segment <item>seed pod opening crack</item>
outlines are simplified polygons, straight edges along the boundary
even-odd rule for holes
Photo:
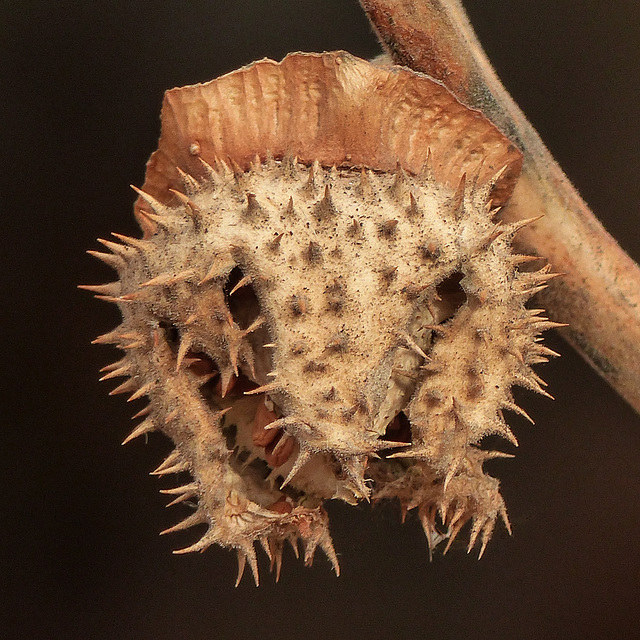
[[[431,549],[443,541],[447,549],[464,525],[470,523],[469,549],[478,544],[481,555],[499,518],[510,527],[497,481],[483,471],[484,460],[506,454],[482,448],[486,436],[501,435],[509,447],[518,443],[502,416],[505,409],[526,414],[514,404],[511,389],[514,384],[545,394],[544,384],[531,367],[555,354],[540,344],[538,335],[552,324],[524,303],[551,276],[548,269],[525,271],[526,257],[511,254],[511,241],[519,226],[500,223],[495,212],[508,198],[520,170],[521,154],[479,113],[463,106],[439,83],[401,68],[380,68],[342,52],[290,55],[280,63],[264,60],[205,84],[168,91],[164,101],[159,149],[151,157],[135,209],[143,237],[102,241],[109,253],[91,252],[118,272],[115,283],[88,288],[120,308],[123,324],[95,342],[117,345],[125,354],[105,371],[104,378],[127,377],[115,391],[149,399],[140,423],[126,441],[157,430],[169,436],[176,449],[153,473],[163,477],[187,471],[191,478],[167,490],[173,503],[195,504],[186,519],[165,533],[204,524],[207,528],[197,541],[179,552],[200,551],[214,544],[237,550],[241,576],[247,561],[258,582],[256,542],[262,546],[279,577],[284,542],[302,543],[304,563],[311,564],[318,545],[339,572],[323,503],[334,498],[351,503],[396,499],[404,512],[416,508]]]

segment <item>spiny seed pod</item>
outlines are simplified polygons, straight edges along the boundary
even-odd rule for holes
[[[323,502],[336,498],[354,504],[361,500],[398,499],[403,511],[417,508],[430,549],[445,539],[447,549],[465,523],[471,522],[469,550],[479,538],[481,556],[499,517],[510,528],[497,480],[483,473],[483,461],[504,453],[482,449],[483,437],[498,434],[517,444],[502,415],[504,409],[527,415],[514,404],[510,390],[516,384],[547,395],[530,366],[556,354],[539,344],[539,332],[553,325],[524,302],[551,277],[547,268],[531,273],[516,268],[529,258],[511,254],[511,240],[521,225],[496,222],[496,205],[506,202],[520,169],[521,155],[482,115],[461,105],[442,85],[401,68],[384,69],[340,52],[290,55],[280,63],[264,60],[206,84],[171,90],[165,97],[159,150],[153,154],[135,210],[144,238],[116,236],[120,243],[102,241],[110,253],[91,252],[119,272],[117,282],[88,288],[121,308],[123,325],[95,341],[117,345],[125,355],[106,369],[103,379],[128,378],[112,392],[150,400],[142,422],[125,441],[156,430],[171,437],[176,450],[152,473],[159,475],[189,472],[190,482],[169,491],[174,503],[197,500],[197,508],[168,534],[204,522],[207,531],[196,543],[175,553],[203,550],[214,543],[238,550],[241,577],[247,558],[257,584],[256,540],[263,546],[279,576],[284,541],[302,541],[307,565],[319,545],[339,572]]]

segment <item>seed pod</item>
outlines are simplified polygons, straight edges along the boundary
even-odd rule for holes
[[[131,377],[126,389],[151,401],[143,432],[160,429],[174,441],[176,452],[156,473],[189,470],[188,497],[198,497],[198,512],[184,526],[204,522],[210,525],[199,542],[184,551],[201,550],[214,543],[237,549],[242,568],[248,558],[257,580],[254,541],[279,558],[284,539],[302,539],[308,564],[319,544],[338,571],[322,502],[335,498],[351,502],[398,497],[404,509],[417,507],[430,543],[454,537],[466,521],[473,521],[471,539],[485,545],[499,516],[509,525],[497,481],[483,473],[483,461],[498,454],[478,447],[485,436],[499,434],[516,443],[502,416],[502,409],[518,410],[509,391],[515,383],[545,394],[530,366],[551,353],[539,345],[538,336],[550,323],[525,309],[525,302],[550,274],[519,274],[509,246],[516,229],[494,223],[492,206],[506,202],[522,165],[519,153],[482,115],[463,106],[440,84],[400,68],[382,69],[342,52],[290,55],[280,63],[264,60],[205,84],[168,91],[164,101],[159,149],[152,155],[136,209],[145,239],[111,247],[120,278],[108,297],[119,305],[124,321],[111,340],[127,352],[117,370]],[[435,535],[436,516],[449,533]]]

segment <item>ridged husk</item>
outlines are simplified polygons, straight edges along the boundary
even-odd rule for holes
[[[439,82],[401,67],[379,67],[344,52],[290,54],[280,62],[265,59],[206,83],[173,89],[166,93],[162,109],[162,132],[158,149],[150,158],[143,190],[163,201],[169,197],[168,189],[183,187],[177,167],[198,178],[205,176],[199,158],[210,164],[220,159],[246,170],[257,154],[264,159],[268,151],[275,157],[291,154],[307,165],[317,160],[322,166],[366,167],[391,172],[398,165],[413,173],[420,173],[431,152],[435,179],[454,188],[463,174],[477,175],[478,185],[483,185],[506,166],[492,193],[493,205],[500,206],[508,199],[522,166],[522,154],[480,112],[465,107]]]

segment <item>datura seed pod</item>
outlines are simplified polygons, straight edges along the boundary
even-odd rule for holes
[[[483,438],[497,434],[517,444],[503,417],[503,409],[526,415],[512,400],[513,384],[546,394],[532,367],[554,353],[540,344],[539,333],[553,324],[525,303],[551,276],[548,269],[522,270],[530,258],[511,253],[511,239],[524,223],[504,224],[496,219],[497,208],[508,199],[522,164],[519,151],[480,113],[463,106],[438,82],[403,68],[376,66],[343,52],[288,55],[280,64],[266,59],[207,83],[168,91],[164,101],[159,149],[151,156],[135,212],[144,234],[140,239],[113,234],[119,242],[102,241],[109,253],[91,252],[118,271],[116,282],[87,288],[119,306],[123,324],[95,342],[115,344],[125,355],[105,370],[104,379],[127,378],[116,390],[150,402],[129,439],[154,431],[166,433],[176,448],[153,474],[190,473],[188,482],[166,491],[176,503],[195,504],[189,516],[169,532],[207,524],[201,539],[177,553],[200,551],[215,543],[238,551],[241,577],[247,559],[258,583],[255,541],[260,542],[279,576],[284,541],[302,542],[305,563],[310,564],[319,545],[339,572],[323,502],[335,498],[351,503],[397,499],[404,513],[416,508],[431,549],[444,540],[447,549],[465,523],[470,523],[470,550],[478,541],[481,555],[499,518],[510,528],[497,480],[482,471],[485,459],[508,454],[482,448]]]

